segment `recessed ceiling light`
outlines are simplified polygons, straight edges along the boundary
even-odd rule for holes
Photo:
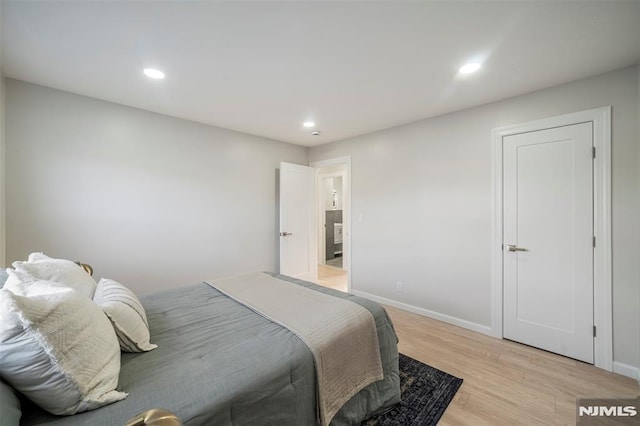
[[[151,78],[156,79],[163,79],[165,78],[165,74],[161,71],[156,69],[149,68],[145,68],[143,71],[145,75]]]
[[[311,135],[316,136],[320,135],[320,132],[318,131],[313,131],[311,134]]]
[[[469,74],[475,72],[480,69],[482,64],[480,63],[468,63],[463,66],[459,69],[459,73],[465,74]]]
[[[315,126],[315,123],[311,121],[307,121],[303,123],[303,126],[306,128],[311,128]]]

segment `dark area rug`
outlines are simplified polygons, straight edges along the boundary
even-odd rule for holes
[[[402,401],[387,411],[371,418],[362,423],[362,426],[417,426],[436,425],[459,388],[462,384],[463,380],[425,364],[400,353],[399,368],[401,395]]]

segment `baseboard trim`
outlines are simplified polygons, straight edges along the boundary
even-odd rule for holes
[[[378,303],[391,306],[400,309],[447,323],[487,335],[494,337],[492,333],[491,327],[486,326],[462,319],[433,311],[411,305],[383,297],[378,296],[368,293],[352,289],[352,294],[369,299]]]
[[[411,305],[391,299],[352,289],[351,293],[357,296],[369,299],[378,303],[391,306],[400,309],[440,321],[493,337],[496,337],[492,331],[491,327],[486,326],[462,319]],[[613,361],[613,372],[635,379],[640,385],[640,368],[619,362]]]
[[[620,362],[614,361],[613,364],[613,372],[629,377],[636,380],[640,383],[640,368],[625,364]]]

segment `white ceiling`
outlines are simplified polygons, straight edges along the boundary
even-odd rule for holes
[[[114,102],[304,146],[314,146],[545,88],[640,62],[640,1],[502,2],[464,1],[434,2],[185,2],[42,2],[2,0],[2,68],[6,76]],[[457,68],[476,57],[485,61],[480,72],[463,78],[457,75]],[[151,81],[141,73],[144,67],[156,67],[168,74],[164,81]],[[322,135],[314,136],[300,124],[307,119],[315,121]]]

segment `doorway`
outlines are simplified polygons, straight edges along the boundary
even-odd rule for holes
[[[321,240],[319,243],[319,257],[318,261],[319,265],[326,265],[338,269],[344,269],[343,254],[343,211],[344,207],[343,192],[343,181],[344,171],[332,172],[328,174],[319,168],[319,197],[320,211],[319,224],[321,231],[324,227],[324,233],[320,231],[319,236]]]
[[[350,292],[350,216],[350,157],[344,157],[311,163],[316,172],[316,211],[318,283],[325,286],[345,292]]]
[[[610,154],[611,149],[610,106],[496,129],[492,133],[494,192],[492,262],[492,331],[497,338],[508,338],[589,362],[608,370],[612,369],[611,241]]]

